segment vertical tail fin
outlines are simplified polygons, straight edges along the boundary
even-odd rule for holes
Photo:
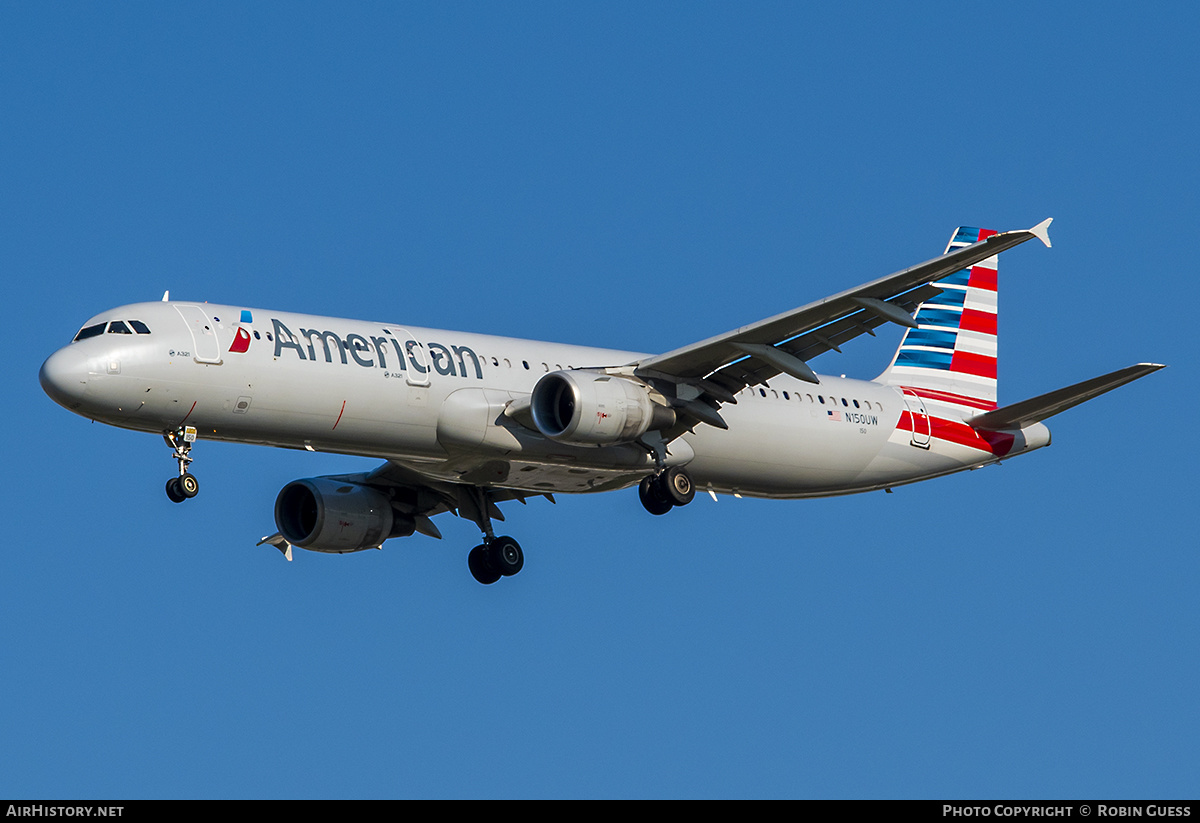
[[[967,269],[961,270],[935,283],[943,292],[921,304],[915,316],[918,328],[907,330],[891,364],[877,380],[882,383],[910,389],[927,398],[977,410],[995,409],[997,402],[997,276],[998,258],[993,256]],[[945,252],[978,242],[998,232],[961,226],[952,237]]]

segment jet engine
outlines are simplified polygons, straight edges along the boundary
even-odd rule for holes
[[[542,377],[532,390],[530,411],[537,429],[548,438],[565,443],[597,446],[631,442],[649,430],[667,427],[676,422],[673,409],[654,401],[651,387],[637,380],[593,371],[556,371]]]
[[[388,497],[374,488],[343,481],[331,476],[292,481],[278,493],[275,505],[275,520],[280,533],[289,543],[308,550],[333,553],[347,553],[378,547],[386,538],[411,535],[416,527],[413,519],[394,512]]]

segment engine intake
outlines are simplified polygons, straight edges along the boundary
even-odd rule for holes
[[[412,534],[416,525],[411,519],[394,513],[387,496],[373,488],[346,482],[330,477],[295,480],[287,485],[278,494],[275,505],[275,520],[280,533],[289,543],[308,550],[333,553],[348,553],[376,547],[390,537]]]
[[[649,430],[667,427],[676,422],[673,409],[655,402],[651,396],[652,389],[638,380],[591,371],[556,371],[542,377],[534,387],[531,397],[531,412],[535,426],[543,435],[556,441],[580,445],[605,445],[631,442]]]

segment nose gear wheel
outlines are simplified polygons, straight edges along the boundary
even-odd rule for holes
[[[178,465],[178,476],[168,480],[166,484],[166,494],[171,501],[178,503],[196,496],[199,490],[199,483],[195,476],[189,473],[188,468],[193,459],[190,454],[191,448],[197,437],[195,427],[189,426],[164,434],[164,441],[172,448],[173,456]]]

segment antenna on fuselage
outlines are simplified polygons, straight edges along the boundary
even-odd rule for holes
[[[169,289],[165,291],[162,298],[162,302],[168,302],[169,300]]]

